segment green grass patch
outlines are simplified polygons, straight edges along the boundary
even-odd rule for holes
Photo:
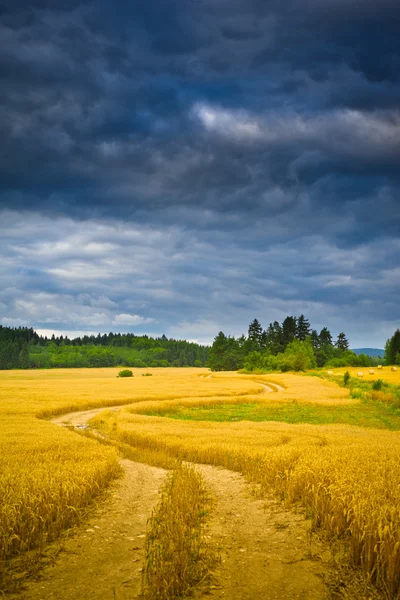
[[[308,403],[299,403],[295,400],[289,403],[277,404],[262,404],[258,403],[248,404],[223,404],[215,406],[193,407],[182,407],[162,412],[158,409],[157,413],[147,412],[149,416],[162,416],[180,420],[225,422],[246,421],[254,421],[258,422],[269,421],[282,422],[294,424],[306,423],[311,424],[346,424],[363,427],[396,430],[400,430],[400,410],[384,404],[367,401],[352,405],[337,406],[319,405]]]

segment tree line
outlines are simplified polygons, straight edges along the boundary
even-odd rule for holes
[[[216,371],[245,369],[247,371],[293,370],[297,371],[326,366],[331,367],[354,366],[370,366],[378,363],[379,359],[369,357],[364,354],[357,355],[349,349],[349,342],[344,332],[339,333],[335,341],[327,327],[323,327],[319,332],[312,328],[308,319],[303,314],[299,317],[293,316],[287,316],[282,323],[275,321],[264,330],[260,322],[256,318],[250,323],[247,336],[243,335],[238,338],[226,335],[221,330],[217,335],[211,348],[208,363],[211,369]]]
[[[398,328],[390,339],[388,339],[385,345],[385,353],[384,357],[385,359],[385,363],[391,365],[400,365],[400,331]]]
[[[381,359],[351,352],[345,333],[341,332],[335,340],[327,327],[322,328],[319,332],[311,328],[310,322],[302,314],[300,317],[288,316],[281,323],[274,321],[265,330],[256,318],[249,325],[247,336],[243,335],[238,338],[226,335],[220,330],[211,348],[183,340],[177,340],[163,336],[157,338],[129,333],[110,333],[79,337],[72,339],[62,336],[40,336],[34,329],[25,327],[15,328],[0,326],[0,369],[54,368],[124,366],[131,367],[164,367],[207,366],[216,371],[245,369],[249,371],[278,370],[304,370],[317,367],[372,366],[379,363]],[[386,341],[384,363],[388,365],[400,364],[400,332],[398,328],[393,336]]]
[[[63,336],[40,336],[31,328],[12,328],[0,326],[0,369],[37,368],[103,367],[112,366],[145,367],[164,367],[173,366],[178,367],[193,366],[202,367],[206,366],[208,359],[209,347],[182,340],[169,339],[164,335],[158,338],[153,338],[146,335],[138,336],[132,333],[123,334],[117,333],[100,334],[96,336],[84,336],[73,339]]]

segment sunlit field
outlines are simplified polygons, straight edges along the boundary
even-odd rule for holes
[[[177,399],[192,395],[205,396],[213,395],[214,391],[219,395],[236,395],[261,392],[262,388],[258,385],[242,379],[239,376],[215,380],[207,369],[183,368],[135,369],[133,378],[117,378],[118,368],[99,368],[97,369],[67,369],[12,371],[0,371],[0,399],[2,410],[20,414],[28,414],[43,417],[102,406],[116,406],[127,403],[153,399]]]
[[[118,472],[116,450],[37,418],[96,407],[107,407],[130,404],[119,412],[102,411],[91,422],[118,445],[134,449],[136,459],[146,462],[149,455],[224,466],[240,472],[267,492],[272,488],[287,505],[301,504],[312,518],[314,527],[324,531],[330,540],[344,548],[349,563],[360,568],[371,581],[385,590],[389,598],[396,598],[400,587],[400,434],[392,429],[400,429],[400,411],[389,403],[350,397],[348,389],[336,385],[330,378],[285,374],[247,376],[234,373],[211,373],[205,369],[171,369],[136,369],[132,378],[117,378],[118,369],[91,369],[0,372],[0,493],[3,499],[0,516],[2,560],[25,549],[45,543],[73,521],[74,509],[86,505]],[[399,373],[386,368],[371,375],[364,369],[364,379],[381,379],[400,384]],[[346,369],[336,369],[342,375]],[[358,370],[350,369],[355,377]]]
[[[204,383],[197,391],[199,396],[219,395],[229,397],[263,390],[259,385],[246,381],[223,379],[216,381],[207,379],[209,372],[205,369],[148,369],[135,371],[135,377],[126,379],[117,378],[118,369],[66,369],[56,370],[0,371],[0,495],[2,499],[0,509],[0,576],[7,560],[28,550],[40,548],[76,521],[81,510],[89,504],[119,472],[117,450],[44,421],[44,417],[101,406],[114,406],[147,399],[174,399],[188,396],[202,379],[198,376],[204,374]]]
[[[336,368],[331,370],[334,376],[343,376],[346,371],[348,371],[352,377],[359,377],[358,373],[362,373],[362,379],[369,381],[373,381],[379,378],[391,384],[400,385],[400,367],[395,367],[396,371],[392,370],[392,367],[388,366],[384,366],[380,369],[377,367],[362,367]],[[327,373],[327,369],[321,369],[321,371]]]
[[[59,380],[53,378],[51,373],[40,373],[20,372],[0,372],[0,583],[5,570],[5,561],[29,550],[40,549],[48,542],[58,537],[63,530],[76,522],[81,512],[119,472],[118,457],[114,449],[102,446],[97,443],[38,419],[35,414],[47,405],[51,404],[52,398],[58,394]]]

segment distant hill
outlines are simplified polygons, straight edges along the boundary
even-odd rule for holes
[[[368,356],[375,357],[383,357],[384,355],[384,349],[370,348],[359,348],[355,349],[351,349],[356,355],[358,355],[362,353]]]

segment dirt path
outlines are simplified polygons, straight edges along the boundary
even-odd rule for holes
[[[38,600],[130,600],[139,596],[141,584],[141,569],[143,564],[146,523],[158,498],[157,493],[165,475],[164,470],[121,459],[124,470],[124,476],[112,486],[109,496],[94,513],[89,521],[80,526],[73,536],[67,539],[54,565],[46,568],[39,581],[29,582],[23,592],[18,595],[11,594],[11,598]]]
[[[285,388],[284,388],[278,384],[273,383],[275,384],[269,383],[271,384],[265,384],[258,381],[256,383],[260,385],[264,388],[263,393],[268,393],[280,391],[284,391]]]
[[[144,546],[147,521],[158,499],[158,493],[166,474],[166,470],[122,459],[123,476],[112,485],[108,496],[94,512],[90,519],[77,529],[73,536],[67,539],[63,545],[63,549],[52,566],[45,568],[40,580],[28,582],[24,591],[9,596],[10,600],[19,599],[36,600],[129,600],[139,597],[141,586],[141,571],[144,559]],[[103,409],[96,409],[57,417],[53,422],[62,425],[85,425],[90,418]]]
[[[289,600],[299,598],[305,600],[322,600],[328,596],[320,574],[324,569],[323,563],[311,557],[307,521],[300,515],[285,510],[274,500],[256,500],[241,475],[222,468],[198,465],[200,471],[215,497],[215,504],[209,526],[210,543],[219,550],[221,561],[217,566],[210,589],[199,589],[194,597],[233,600]],[[92,516],[64,545],[64,550],[57,558],[54,565],[46,568],[40,580],[28,582],[24,591],[17,595],[9,596],[10,600],[132,600],[139,597],[144,551],[146,523],[158,498],[158,491],[165,477],[165,470],[121,459],[124,476],[112,486],[109,496]],[[53,420],[60,425],[84,426],[91,417],[104,408],[65,415]]]
[[[213,584],[207,595],[200,594],[195,597],[236,600],[290,600],[298,598],[304,600],[322,600],[328,597],[326,588],[321,577],[325,568],[321,559],[311,557],[318,554],[322,549],[310,541],[309,524],[302,515],[283,510],[281,505],[272,498],[260,500],[255,499],[249,486],[241,475],[221,468],[204,465],[197,466],[216,498],[216,502],[209,526],[209,532],[213,544],[220,549],[221,562],[216,570]]]

